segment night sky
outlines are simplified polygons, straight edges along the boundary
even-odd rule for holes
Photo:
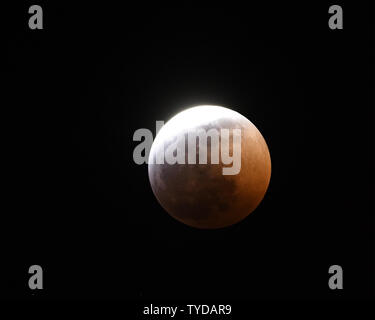
[[[3,207],[1,217],[2,264],[7,274],[0,295],[14,299],[125,299],[140,305],[145,302],[170,301],[230,302],[236,300],[280,299],[349,299],[374,297],[374,56],[373,7],[367,9],[353,2],[344,4],[344,30],[330,30],[328,26],[328,2],[320,5],[312,1],[296,4],[280,2],[260,4],[218,4],[205,7],[188,5],[163,6],[143,4],[138,6],[108,4],[80,6],[76,3],[41,3],[44,15],[44,30],[28,29],[28,3],[10,10],[3,50],[7,54],[2,97],[3,157]],[[255,211],[239,224],[219,230],[199,230],[186,226],[170,217],[159,204],[153,194],[148,180],[147,165],[135,165],[132,153],[138,142],[133,141],[133,132],[140,128],[148,128],[154,133],[156,120],[167,120],[186,107],[201,104],[221,105],[239,112],[255,124],[265,138],[271,154],[272,170],[270,186],[263,201]],[[45,289],[35,292],[28,288],[28,267],[37,263],[43,267]],[[342,266],[344,274],[344,290],[330,290],[328,268],[335,264]]]

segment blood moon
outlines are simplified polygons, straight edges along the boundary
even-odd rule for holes
[[[225,227],[236,223],[242,220],[255,210],[264,197],[269,184],[271,173],[271,161],[267,144],[258,129],[246,118],[237,112],[220,106],[198,106],[182,111],[167,122],[160,130],[156,136],[150,151],[148,170],[150,183],[154,194],[161,205],[170,215],[179,221],[190,226],[203,229],[212,229]],[[241,169],[239,173],[234,175],[223,175],[223,167],[229,167],[220,160],[218,164],[212,164],[210,148],[207,148],[207,164],[188,164],[159,164],[155,163],[156,156],[165,150],[181,136],[189,132],[199,132],[214,129],[220,132],[223,128],[232,132],[236,129],[241,129],[241,155]],[[233,142],[229,149],[233,152]],[[231,136],[228,141],[235,141]],[[197,154],[199,151],[199,144],[197,144]]]

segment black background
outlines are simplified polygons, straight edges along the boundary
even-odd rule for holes
[[[374,159],[373,155],[374,85],[373,8],[351,3],[342,4],[344,12],[344,30],[328,29],[328,2],[320,5],[313,1],[295,4],[216,3],[206,7],[180,4],[173,6],[94,4],[81,5],[65,2],[41,3],[44,13],[44,30],[28,29],[28,3],[9,10],[5,51],[7,55],[2,109],[3,137],[4,202],[1,216],[3,264],[6,270],[2,295],[7,298],[38,299],[77,299],[110,298],[134,300],[139,302],[176,301],[228,302],[235,300],[268,299],[334,299],[369,298],[374,296]],[[270,149],[272,165],[271,183],[265,198],[256,211],[239,224],[220,230],[196,230],[173,220],[159,205],[150,188],[146,165],[138,166],[133,162],[133,132],[141,127],[155,131],[155,121],[168,119],[186,107],[201,104],[214,104],[232,108],[250,119],[261,131]],[[28,288],[28,267],[39,263],[44,269],[44,290],[35,292]],[[328,267],[334,264],[342,265],[344,272],[344,291],[328,289]]]

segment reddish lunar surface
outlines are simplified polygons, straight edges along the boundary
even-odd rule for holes
[[[264,197],[269,184],[271,173],[271,161],[267,144],[258,129],[246,118],[233,110],[216,106],[200,106],[187,109],[178,114],[166,123],[157,134],[150,151],[148,170],[151,187],[157,199],[163,208],[173,217],[184,224],[201,229],[211,229],[220,228],[232,225],[242,220],[255,210]],[[231,167],[233,164],[223,165],[221,155],[219,164],[211,164],[210,139],[208,139],[207,158],[207,164],[189,164],[169,164],[155,164],[155,155],[176,141],[176,136],[201,129],[208,130],[213,128],[218,129],[241,129],[241,168],[239,173],[235,175],[223,175],[222,167]],[[230,137],[230,155],[233,151],[233,137]],[[199,145],[196,150],[198,160]]]

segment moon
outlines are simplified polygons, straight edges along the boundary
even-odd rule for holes
[[[169,120],[158,132],[152,145],[149,156],[148,173],[152,190],[161,206],[175,219],[189,226],[202,229],[214,229],[226,227],[240,222],[256,209],[264,197],[268,187],[271,174],[271,159],[267,145],[262,135],[253,123],[237,112],[224,107],[203,105],[186,109]],[[201,130],[218,129],[230,129],[229,153],[233,155],[234,144],[233,129],[241,129],[241,155],[240,153],[241,167],[238,174],[228,175],[223,175],[223,168],[231,166],[223,163],[222,159],[216,164],[211,164],[210,139],[207,140],[207,164],[198,163],[172,164],[167,163],[161,164],[155,163],[155,158],[158,153],[168,148],[180,135],[184,135],[188,132],[197,132]],[[196,150],[198,155],[199,149],[199,143]]]

